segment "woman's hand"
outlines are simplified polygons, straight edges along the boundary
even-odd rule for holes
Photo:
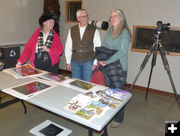
[[[47,46],[44,45],[42,46],[43,50],[44,50],[48,52],[49,52],[49,48],[48,50]]]
[[[16,65],[16,68],[21,68],[22,64],[21,66],[21,62],[18,61]]]
[[[105,61],[99,61],[98,63],[103,66],[106,66],[107,64],[107,62]]]

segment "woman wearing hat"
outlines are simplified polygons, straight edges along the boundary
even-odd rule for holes
[[[39,19],[39,21],[40,27],[35,30],[37,31],[34,32],[29,40],[26,45],[23,52],[20,57],[17,61],[16,68],[20,68],[22,64],[26,63],[28,60],[29,58],[30,60],[30,64],[36,68],[43,70],[50,71],[48,72],[58,73],[59,66],[60,56],[63,52],[63,46],[61,42],[61,40],[59,36],[55,31],[53,28],[55,23],[57,23],[57,18],[55,15],[51,14],[47,14],[45,13],[44,15],[43,13]]]

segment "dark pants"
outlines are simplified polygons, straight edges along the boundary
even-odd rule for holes
[[[51,60],[50,56],[48,56],[48,61],[44,61],[43,59],[39,59],[37,56],[37,54],[36,52],[34,62],[35,68],[43,70],[57,74],[59,73],[59,63],[58,63],[53,66],[52,67]]]
[[[122,123],[124,119],[125,107],[123,107],[117,114],[114,118],[114,121],[119,122],[117,123]],[[125,88],[125,84],[121,84],[120,86],[122,87],[118,88],[124,90]],[[126,80],[127,76],[127,71],[122,71],[126,73],[122,75],[126,76],[124,77]]]
[[[124,118],[125,107],[124,107],[118,112],[119,113],[115,116],[114,121],[121,123],[123,122]]]

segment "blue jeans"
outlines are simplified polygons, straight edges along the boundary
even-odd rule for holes
[[[91,61],[86,62],[71,60],[71,66],[72,74],[72,78],[76,78],[87,81],[89,82],[92,76],[93,70],[92,72],[92,67],[94,59],[89,60]]]

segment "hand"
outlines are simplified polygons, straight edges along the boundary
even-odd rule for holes
[[[97,65],[92,65],[92,70],[94,71]]]
[[[98,63],[103,66],[106,66],[107,64],[107,62],[105,61],[99,61]]]
[[[21,68],[22,64],[21,66],[21,62],[17,62],[16,67],[17,68]]]
[[[49,52],[49,48],[48,50],[47,46],[44,45],[42,46],[43,50],[44,50],[48,52]]]
[[[67,64],[66,66],[68,71],[71,71],[71,64]]]

